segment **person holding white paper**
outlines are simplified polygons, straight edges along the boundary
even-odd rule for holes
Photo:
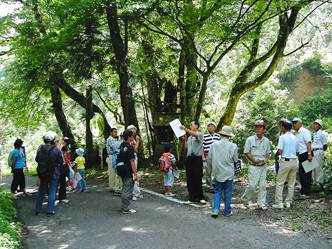
[[[181,126],[181,127],[186,133],[190,135],[187,140],[187,152],[186,167],[187,187],[189,195],[189,201],[198,203],[202,204],[206,204],[203,194],[202,186],[203,168],[203,162],[202,158],[203,148],[203,134],[199,130],[199,121],[192,121],[190,124],[190,129],[186,128],[187,127]]]
[[[313,159],[312,147],[311,143],[312,143],[310,131],[303,127],[302,128],[302,123],[301,119],[295,117],[292,121],[295,132],[294,134],[297,138],[299,143],[298,160],[299,158],[299,174],[301,186],[300,197],[302,199],[307,199],[310,197],[312,180],[312,171],[306,172],[305,171],[303,167],[302,163],[307,160],[310,161]]]

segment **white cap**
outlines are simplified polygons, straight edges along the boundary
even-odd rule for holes
[[[209,121],[207,125],[207,126],[212,125],[216,127],[216,125],[213,121]]]
[[[317,123],[318,124],[322,127],[323,127],[323,121],[320,119],[315,120],[313,123]]]
[[[44,134],[43,139],[47,141],[54,141],[56,138],[56,133],[52,131],[48,131],[48,132]]]
[[[129,129],[131,130],[132,129],[138,130],[137,129],[134,125],[130,125],[126,128]]]
[[[294,123],[295,122],[301,122],[302,124],[302,120],[299,118],[295,118],[291,121]]]
[[[261,126],[265,127],[265,123],[264,120],[258,120],[255,122],[255,126]]]

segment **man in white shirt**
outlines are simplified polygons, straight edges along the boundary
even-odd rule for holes
[[[292,125],[290,121],[286,120],[281,123],[281,130],[283,134],[279,138],[276,156],[281,156],[277,178],[276,182],[275,201],[273,208],[283,209],[284,207],[283,199],[282,195],[285,182],[288,181],[288,192],[285,201],[285,207],[289,209],[293,200],[295,183],[296,179],[296,175],[298,167],[297,155],[298,141],[296,137],[291,133]]]
[[[323,124],[322,120],[318,119],[313,122],[313,123],[312,127],[314,132],[313,135],[313,143],[312,148],[313,146],[314,156],[315,158],[319,164],[319,165],[320,166],[313,170],[312,176],[313,182],[313,184],[317,185],[321,185],[323,182],[323,171],[322,167],[324,163],[324,153],[327,149],[327,140],[325,132],[322,130]]]
[[[249,137],[246,141],[244,149],[244,152],[249,161],[249,165],[248,178],[249,184],[241,198],[245,203],[246,201],[249,207],[252,203],[252,199],[257,192],[258,187],[257,203],[259,208],[263,210],[267,210],[266,201],[266,193],[267,195],[266,186],[267,164],[266,164],[270,157],[270,141],[264,135],[266,127],[264,120],[257,120],[255,123],[255,135]]]
[[[312,152],[311,139],[311,135],[310,131],[303,127],[302,128],[302,123],[301,119],[295,117],[292,121],[295,132],[294,135],[297,137],[298,141],[298,146],[299,174],[301,186],[300,197],[302,199],[307,199],[310,197],[312,180],[312,171],[310,171],[306,173],[302,165],[303,162],[307,160],[311,161],[313,157]]]

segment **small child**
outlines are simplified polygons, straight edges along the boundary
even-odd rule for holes
[[[165,196],[169,197],[173,197],[176,195],[172,193],[172,187],[174,183],[174,180],[173,169],[176,169],[176,160],[175,156],[171,153],[170,152],[170,146],[169,144],[165,144],[164,147],[164,152],[161,157],[166,164],[165,165],[163,170],[162,170],[164,173],[164,180]]]
[[[75,159],[75,172],[78,172],[81,177],[82,178],[78,181],[77,186],[75,192],[86,192],[86,183],[84,178],[85,168],[85,158],[83,157],[84,153],[84,149],[80,148],[79,148],[75,150],[75,152],[77,155],[77,157]]]

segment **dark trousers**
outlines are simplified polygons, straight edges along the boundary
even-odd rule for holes
[[[121,177],[122,179],[123,187],[122,185],[121,201],[122,205],[121,206],[123,211],[127,211],[129,210],[130,200],[132,197],[132,195],[134,187],[134,182],[132,177]]]
[[[63,166],[64,168],[62,170],[59,180],[59,186],[58,199],[61,200],[67,199],[66,192],[66,177],[70,178],[69,177],[69,168],[68,170],[67,166]]]
[[[193,202],[198,202],[204,198],[203,194],[202,185],[203,168],[203,164],[202,157],[200,156],[188,156],[186,162],[186,169],[187,187],[189,195],[189,200]]]
[[[306,173],[302,165],[302,162],[306,161],[308,158],[308,154],[307,152],[305,153],[299,154],[298,158],[299,160],[299,176],[301,185],[301,189],[300,193],[304,195],[310,195],[311,191],[312,177],[312,171],[310,171]]]
[[[23,191],[25,188],[25,177],[24,173],[23,168],[21,169],[13,169],[13,178],[11,186],[11,192],[16,192],[19,186],[19,191]]]

